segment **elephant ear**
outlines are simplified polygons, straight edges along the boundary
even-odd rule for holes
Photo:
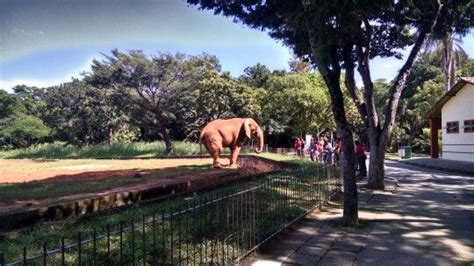
[[[244,119],[243,125],[244,131],[248,139],[249,138],[250,140],[251,136],[251,131],[249,123],[250,123],[249,119]]]

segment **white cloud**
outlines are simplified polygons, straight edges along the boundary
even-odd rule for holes
[[[0,79],[0,88],[9,92],[12,92],[12,88],[18,85],[23,85],[41,87],[47,87],[61,84],[62,83],[71,81],[72,77],[80,78],[82,72],[91,70],[91,64],[94,56],[88,56],[86,60],[75,68],[69,71],[63,75],[59,75],[56,77],[48,79],[38,79],[24,78],[4,79]]]
[[[0,88],[9,92],[12,92],[12,88],[18,85],[23,85],[41,87],[47,87],[55,85],[65,82],[70,80],[68,79],[44,80],[24,79],[15,79],[13,80],[0,80]]]

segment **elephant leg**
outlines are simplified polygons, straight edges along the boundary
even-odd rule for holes
[[[238,168],[238,165],[236,164],[239,153],[240,153],[241,147],[236,146],[236,147],[231,148],[231,151],[230,164],[229,168]]]
[[[209,141],[208,144],[208,150],[213,158],[213,167],[216,168],[222,168],[222,167],[219,160],[220,155],[223,149],[221,144],[217,141]]]

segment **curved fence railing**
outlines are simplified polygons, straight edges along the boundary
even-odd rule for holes
[[[84,232],[77,232],[77,238],[73,241],[62,238],[58,247],[49,247],[45,241],[40,247],[24,247],[21,256],[6,262],[5,253],[0,252],[0,265],[135,265],[192,265],[213,264],[226,265],[238,262],[282,230],[322,204],[340,185],[340,175],[338,169],[332,166],[323,166],[316,171],[307,172],[294,170],[291,174],[275,174],[258,182],[255,186],[232,193],[223,193],[203,198],[194,204],[164,212],[154,213],[150,216],[132,217],[118,224],[108,225],[105,233],[99,234],[95,230]]]

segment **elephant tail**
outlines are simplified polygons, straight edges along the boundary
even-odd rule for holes
[[[200,135],[199,140],[199,144],[204,144],[204,132],[201,132]]]

